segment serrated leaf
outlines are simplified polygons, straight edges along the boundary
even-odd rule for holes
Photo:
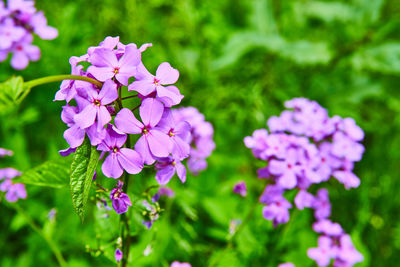
[[[18,76],[14,76],[4,82],[0,83],[0,113],[3,113],[8,110],[19,104],[29,93],[31,88],[24,85],[23,77]]]
[[[62,160],[51,160],[44,163],[34,168],[24,172],[22,176],[14,179],[16,182],[33,185],[49,187],[57,188],[61,188],[68,185],[69,172],[71,160],[67,158]]]
[[[91,146],[90,142],[86,137],[83,143],[76,151],[71,166],[70,182],[72,199],[75,211],[79,216],[83,222],[86,209],[87,205],[87,200],[88,198],[93,177],[95,171],[99,160],[99,153],[96,148]]]

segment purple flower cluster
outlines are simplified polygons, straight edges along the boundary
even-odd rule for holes
[[[37,46],[32,45],[33,39],[33,34],[38,35],[41,39],[50,40],[56,38],[58,34],[58,30],[47,25],[47,20],[42,11],[37,11],[34,5],[34,1],[16,0],[8,0],[6,7],[3,1],[0,1],[0,62],[6,60],[9,53],[12,53],[11,63],[12,67],[18,70],[26,68],[30,61],[37,61],[40,57],[40,50]]]
[[[206,121],[204,115],[199,112],[196,108],[192,107],[184,107],[177,110],[177,115],[178,121],[186,121],[190,124],[191,128],[191,137],[189,141],[191,145],[190,152],[190,156],[187,163],[189,169],[192,173],[197,174],[201,171],[207,168],[206,158],[209,157],[215,148],[215,144],[213,140],[214,129],[211,123]]]
[[[353,172],[354,163],[361,160],[365,148],[359,143],[364,137],[364,133],[352,118],[342,118],[338,116],[329,117],[327,110],[321,107],[317,102],[302,98],[295,98],[285,103],[287,110],[283,111],[279,117],[273,116],[267,122],[270,132],[265,129],[256,130],[252,136],[248,136],[244,140],[246,146],[251,149],[255,157],[267,162],[267,166],[257,170],[260,178],[270,179],[273,183],[266,186],[264,191],[260,198],[260,202],[264,204],[263,215],[265,219],[273,221],[274,226],[288,222],[290,216],[288,211],[293,206],[283,195],[285,191],[296,188],[299,190],[294,201],[297,208],[302,210],[306,207],[314,209],[314,215],[318,223],[327,220],[331,214],[331,205],[329,201],[328,190],[320,189],[315,196],[307,191],[312,184],[317,184],[327,181],[332,177],[344,185],[346,189],[354,188],[360,186],[360,180]],[[335,259],[335,266],[352,266],[355,262],[362,261],[362,256],[347,242],[350,237],[341,231],[339,237],[346,236],[346,244],[342,246],[340,242],[332,242],[347,254],[353,253],[353,262],[350,258],[346,259],[336,254],[328,259]],[[308,255],[320,264],[318,253],[312,249]],[[325,233],[323,240],[331,237]],[[348,265],[340,265],[343,261]]]
[[[20,183],[14,183],[13,184],[12,179],[21,175],[22,173],[17,170],[13,168],[2,168],[4,169],[0,169],[0,190],[1,192],[5,192],[5,197],[8,202],[15,202],[19,200],[17,199],[26,199],[27,197],[27,193],[25,187],[25,185]],[[13,155],[12,151],[1,148],[0,149],[0,157],[2,157],[6,155]]]
[[[357,251],[353,244],[350,236],[344,232],[338,223],[334,223],[327,219],[323,219],[314,223],[313,228],[314,230],[322,235],[318,239],[318,248],[310,248],[307,253],[310,258],[316,261],[319,266],[328,266],[333,258],[333,267],[343,267],[352,266],[357,263],[363,261],[363,257],[361,253]]]
[[[71,70],[72,75],[77,75],[96,80],[101,83],[101,87],[85,81],[77,80],[64,80],[55,96],[55,100],[68,102],[63,108],[61,116],[63,121],[69,127],[64,133],[64,137],[71,148],[62,151],[62,155],[68,155],[81,145],[87,135],[93,146],[100,150],[105,158],[101,170],[106,177],[119,178],[125,171],[131,174],[139,174],[145,165],[154,165],[157,172],[155,178],[160,185],[166,185],[176,173],[182,182],[186,182],[186,169],[182,162],[187,157],[189,169],[196,172],[206,167],[205,163],[198,163],[210,154],[215,145],[212,140],[213,130],[212,125],[204,121],[204,116],[194,108],[172,109],[172,107],[179,104],[183,97],[178,88],[173,85],[179,79],[179,72],[166,62],[160,64],[154,76],[147,70],[142,61],[142,53],[152,44],[144,44],[139,48],[134,44],[125,45],[120,42],[118,37],[108,37],[97,46],[89,48],[84,56],[70,58]],[[111,196],[114,204],[128,204],[118,207],[117,212],[121,213],[126,211],[125,206],[130,206],[123,198]],[[139,105],[133,108],[127,108],[125,104],[128,99],[132,102],[136,101]],[[123,194],[120,187],[115,189],[119,196]],[[194,148],[190,146],[201,146],[205,148]],[[86,70],[82,64],[88,65]],[[122,93],[129,96],[122,97]],[[134,140],[134,145],[129,143]]]

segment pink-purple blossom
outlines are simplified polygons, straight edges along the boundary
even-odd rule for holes
[[[123,256],[123,253],[118,247],[115,251],[115,255],[114,255],[116,262],[120,262],[122,260]]]
[[[5,197],[8,202],[15,202],[19,200],[20,199],[25,199],[27,198],[27,194],[26,189],[24,184],[19,183],[15,183],[11,180],[15,178],[22,175],[22,173],[14,168],[8,167],[9,168],[4,168],[0,169],[0,192],[4,192],[5,193]],[[1,148],[0,147],[0,151],[7,155],[12,155],[12,151]]]
[[[125,213],[128,209],[128,207],[132,205],[131,201],[128,195],[122,191],[123,183],[123,182],[119,180],[117,184],[117,187],[111,190],[110,194],[110,198],[112,202],[112,206],[116,213],[120,214]]]
[[[364,148],[361,142],[364,137],[363,131],[352,118],[342,118],[338,116],[329,117],[327,110],[321,107],[317,102],[302,98],[296,98],[284,103],[286,108],[280,115],[271,117],[267,123],[269,129],[259,129],[254,131],[253,135],[244,138],[245,146],[251,150],[255,158],[265,161],[266,165],[257,171],[259,178],[268,179],[272,184],[267,185],[260,198],[260,202],[265,205],[263,209],[263,215],[265,219],[273,221],[274,225],[285,223],[289,220],[291,204],[284,196],[286,191],[294,189],[299,191],[295,197],[294,202],[298,209],[310,208],[314,210],[314,216],[316,221],[313,225],[313,230],[321,235],[318,240],[318,247],[308,249],[308,256],[320,266],[328,266],[333,262],[333,266],[350,266],[363,260],[362,255],[355,249],[350,237],[338,223],[330,221],[331,207],[328,190],[322,187],[313,195],[313,185],[325,182],[333,177],[343,184],[346,189],[354,188],[360,186],[360,179],[353,173],[354,163],[360,161],[364,152]]]
[[[243,181],[239,181],[241,182],[236,183],[233,188],[233,192],[242,196],[243,197],[245,197],[247,194],[247,187],[245,182]]]
[[[128,135],[117,133],[110,124],[107,128],[107,133],[102,143],[98,145],[97,149],[109,153],[104,162],[102,166],[102,171],[105,176],[114,178],[118,178],[122,175],[124,170],[131,174],[137,174],[142,170],[143,166],[143,160],[139,153],[132,149],[124,147],[122,147],[125,143]]]
[[[139,109],[142,122],[138,121],[132,112],[128,109],[122,109],[117,115],[115,119],[115,125],[122,132],[130,134],[140,134],[142,135],[136,143],[135,148],[141,155],[147,165],[152,165],[157,157],[167,157],[171,151],[172,147],[171,141],[167,134],[156,127],[160,121],[165,108],[162,103],[155,99],[149,98],[142,101],[142,104]]]
[[[102,173],[107,177],[118,178],[122,176],[125,171],[130,174],[137,174],[142,171],[144,165],[154,165],[156,172],[155,177],[157,182],[162,185],[167,184],[176,173],[182,182],[186,182],[186,174],[185,159],[190,170],[195,173],[206,168],[207,164],[205,160],[211,153],[215,146],[213,139],[213,126],[204,120],[204,116],[196,108],[172,109],[173,105],[178,105],[183,97],[180,93],[178,88],[172,85],[179,78],[179,72],[166,62],[159,65],[155,77],[149,73],[141,60],[142,53],[153,44],[147,43],[139,47],[133,43],[125,45],[121,43],[119,37],[107,37],[97,46],[89,47],[85,55],[70,57],[71,75],[83,76],[81,80],[64,80],[55,96],[55,101],[67,101],[61,114],[61,119],[68,127],[64,133],[64,137],[70,147],[60,151],[61,155],[66,156],[75,152],[77,148],[83,144],[86,137],[90,140],[91,145],[102,151],[100,158],[103,162],[101,166]],[[149,228],[158,215],[158,210],[145,223]],[[124,198],[114,197],[113,204],[124,205]],[[126,98],[136,102],[139,106],[128,108]],[[122,192],[117,196],[124,196]],[[131,92],[136,90],[138,94]]]
[[[40,57],[40,50],[37,46],[33,45],[33,34],[38,35],[41,39],[50,40],[56,38],[58,34],[57,29],[47,25],[47,20],[42,11],[37,11],[34,5],[34,1],[9,0],[6,7],[3,2],[0,2],[0,61],[3,61],[7,59],[9,54],[12,54],[11,62],[11,66],[15,69],[19,70],[24,69],[28,66],[29,61],[37,61]]]

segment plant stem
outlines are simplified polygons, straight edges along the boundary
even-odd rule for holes
[[[129,96],[121,98],[121,100],[123,100],[133,98],[139,96],[137,94],[135,95]]]
[[[99,87],[100,88],[102,87],[103,83],[94,79],[88,77],[76,75],[56,75],[52,76],[49,76],[32,80],[24,83],[24,86],[30,88],[44,84],[55,82],[58,82],[64,80],[77,80],[86,81],[91,83]]]
[[[20,214],[24,217],[29,226],[43,238],[47,243],[51,249],[61,267],[67,266],[66,262],[57,246],[53,241],[53,239],[46,235],[27,213],[17,204],[13,204],[12,207]]]

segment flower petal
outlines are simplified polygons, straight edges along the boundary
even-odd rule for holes
[[[146,96],[155,91],[156,87],[153,80],[150,80],[146,79],[144,80],[138,80],[131,83],[128,87],[128,91],[135,91],[139,93],[144,96]]]
[[[127,148],[121,148],[119,153],[118,156],[118,160],[121,165],[128,173],[132,174],[136,174],[140,172],[143,168],[143,160],[141,156],[135,151],[131,149]]]
[[[114,74],[114,69],[111,67],[97,67],[93,65],[89,67],[88,68],[88,73],[92,74],[96,79],[103,82],[114,77],[115,73]]]
[[[157,157],[166,157],[168,156],[170,152],[171,142],[169,136],[164,133],[158,130],[154,129],[150,130],[148,135],[145,136],[149,145],[150,150],[153,155]]]
[[[172,165],[168,165],[163,168],[157,171],[155,178],[160,185],[164,185],[168,183],[174,175],[175,173],[175,169]]]
[[[97,107],[92,104],[89,104],[78,114],[75,115],[74,118],[76,125],[77,125],[82,129],[89,127],[94,124],[96,117],[97,111]]]
[[[106,105],[111,103],[117,99],[118,97],[117,85],[110,79],[105,81],[101,90],[98,96],[98,97],[101,101],[102,106],[103,105]]]
[[[118,161],[117,157],[115,153],[110,153],[105,160],[102,166],[102,171],[105,176],[114,178],[118,178],[123,174],[123,170]]]
[[[171,66],[168,62],[164,62],[160,64],[156,72],[156,76],[159,81],[160,79],[160,83],[164,85],[172,84],[176,82],[178,80],[179,76],[179,71],[171,67]]]
[[[153,98],[148,98],[144,100],[143,101],[140,108],[139,107],[139,112],[142,120],[145,126],[148,126],[153,127],[157,125],[161,118],[163,114],[164,109],[164,105],[159,101]]]
[[[145,164],[150,165],[154,163],[155,161],[155,159],[153,155],[151,154],[148,143],[145,137],[143,135],[137,142],[135,145],[135,149],[141,156]]]
[[[126,108],[123,108],[123,109],[119,111],[114,120],[116,126],[120,131],[131,134],[138,134],[142,133],[142,130],[144,126],[141,122],[137,120],[132,111]]]
[[[99,67],[110,67],[113,69],[118,66],[118,62],[117,57],[112,50],[105,48],[96,48],[90,56],[89,60],[94,66]]]

